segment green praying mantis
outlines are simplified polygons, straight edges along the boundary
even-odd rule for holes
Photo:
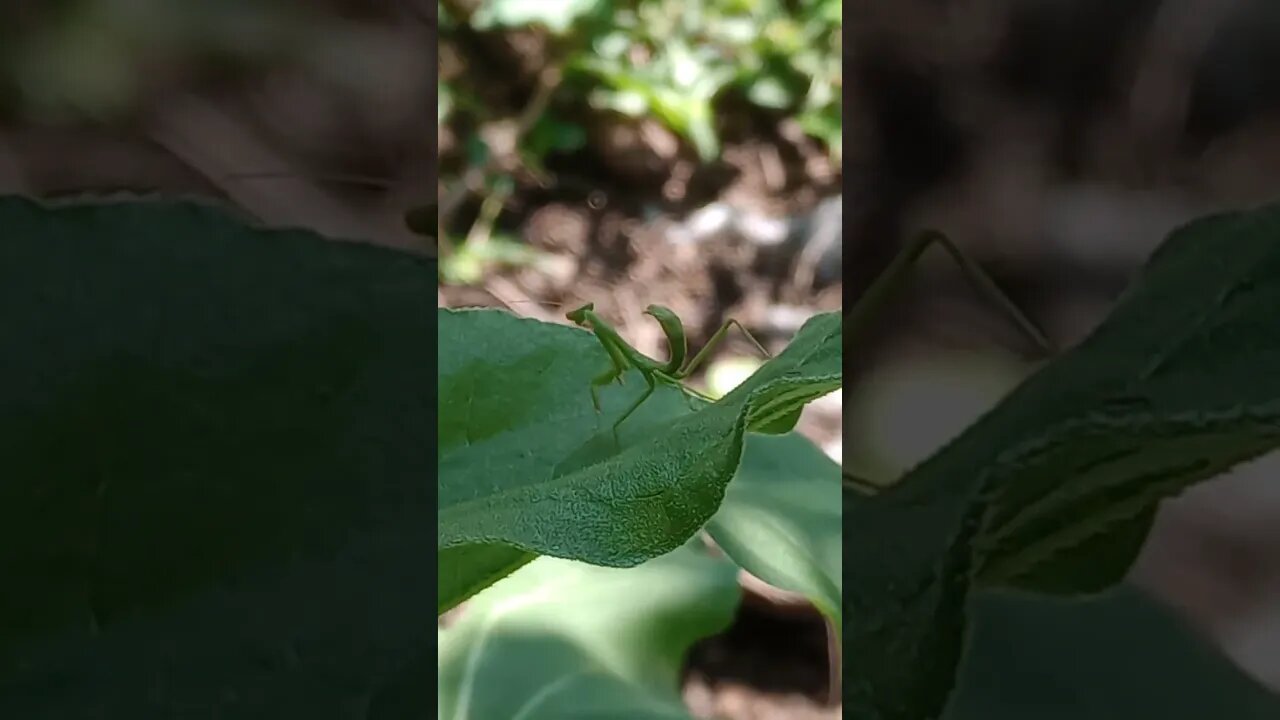
[[[606,352],[611,365],[590,381],[590,392],[594,410],[601,412],[600,389],[617,381],[620,385],[628,369],[638,370],[647,387],[622,413],[611,427],[616,442],[619,427],[651,397],[658,385],[669,385],[706,402],[715,402],[712,398],[685,385],[683,381],[702,365],[724,338],[731,327],[736,326],[767,359],[771,354],[735,318],[725,321],[702,348],[686,363],[687,339],[683,323],[673,311],[663,305],[651,304],[643,311],[657,321],[666,339],[669,356],[665,362],[647,356],[623,339],[614,327],[594,312],[594,304],[588,303],[567,313],[567,319],[594,334]],[[947,237],[939,231],[925,230],[909,242],[872,283],[856,304],[845,314],[843,326],[844,343],[847,347],[875,318],[886,303],[904,286],[916,264],[930,247],[938,246],[950,255],[979,295],[997,306],[1045,355],[1052,352],[1051,343],[980,266],[969,258]],[[437,204],[431,203],[406,213],[406,223],[417,233],[430,237],[437,227]],[[871,485],[846,472],[843,479],[847,486],[870,490]]]
[[[736,326],[768,358],[770,353],[737,321],[732,319],[725,321],[697,354],[686,363],[687,343],[683,324],[676,314],[664,306],[652,304],[643,311],[658,321],[669,347],[669,358],[664,362],[647,356],[625,341],[611,325],[594,312],[594,304],[588,303],[565,314],[569,320],[593,333],[602,345],[610,361],[610,367],[591,380],[590,389],[593,406],[600,413],[599,392],[601,388],[621,379],[628,369],[636,369],[647,384],[644,392],[624,410],[612,428],[616,440],[618,428],[653,394],[659,384],[670,385],[710,403],[715,400],[684,385],[683,381],[707,359],[732,326]],[[1038,348],[1047,353],[1052,351],[1049,341],[981,268],[940,232],[925,230],[908,243],[869,287],[864,295],[844,317],[844,345],[867,326],[881,308],[905,283],[911,271],[928,248],[938,246],[947,251],[980,295],[998,306]],[[845,475],[847,485],[852,477]]]
[[[593,406],[600,413],[599,389],[616,381],[620,383],[625,372],[630,368],[637,369],[646,383],[646,388],[640,396],[627,407],[613,425],[612,430],[616,441],[619,426],[635,412],[655,391],[659,384],[669,385],[708,402],[715,402],[711,398],[685,385],[682,381],[699,367],[724,338],[731,327],[737,326],[762,354],[769,358],[769,352],[735,319],[729,319],[722,324],[698,353],[686,362],[687,340],[683,323],[675,312],[664,306],[652,304],[643,311],[659,323],[669,348],[669,359],[665,362],[650,358],[625,341],[611,325],[594,312],[594,303],[588,303],[566,314],[570,321],[593,332],[604,348],[610,360],[610,367],[591,381],[590,388]]]
[[[683,383],[711,354],[732,326],[737,326],[765,357],[770,353],[735,319],[724,322],[698,353],[686,363],[687,340],[683,323],[675,313],[665,306],[651,304],[643,311],[659,323],[669,348],[669,358],[664,362],[647,356],[625,341],[614,327],[594,312],[594,304],[588,303],[565,314],[570,321],[594,333],[610,359],[610,366],[591,380],[590,391],[594,410],[601,412],[599,390],[616,381],[621,384],[627,369],[635,368],[646,382],[646,389],[622,413],[612,426],[613,438],[617,441],[619,427],[647,401],[659,384],[669,385],[706,402],[715,401]],[[1050,342],[979,265],[966,256],[952,241],[940,232],[928,230],[919,234],[903,248],[846,314],[843,323],[844,344],[848,346],[877,316],[886,303],[905,285],[913,268],[930,247],[939,246],[950,255],[979,295],[996,306],[1043,353],[1050,354],[1053,350]],[[436,205],[430,204],[406,213],[406,223],[417,233],[430,237],[436,228]],[[842,482],[845,487],[873,495],[880,487],[843,469]]]

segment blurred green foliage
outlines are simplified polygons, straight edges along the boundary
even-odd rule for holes
[[[582,111],[615,112],[631,118],[654,118],[684,139],[704,163],[717,159],[721,152],[720,120],[729,112],[742,112],[743,102],[776,121],[790,119],[825,148],[837,166],[841,161],[841,47],[842,5],[835,0],[482,0],[465,19],[451,15],[447,6],[440,5],[439,27],[442,44],[476,33],[531,30],[547,39],[546,68],[559,74],[552,88],[562,102],[530,103],[534,111],[516,131],[513,148],[520,164],[534,175],[549,176],[545,162],[550,155],[577,151],[589,143]],[[474,128],[502,118],[482,100],[480,89],[493,78],[474,77],[465,69],[442,78],[438,85],[438,123],[463,130],[458,149],[469,171],[479,170],[484,178],[466,184],[492,209],[512,195],[510,164],[490,162],[496,154]],[[493,225],[494,213],[483,210],[464,238],[443,238],[442,280],[447,283],[474,283],[493,265],[524,266],[537,261],[531,255],[513,251],[514,240]]]
[[[726,91],[738,91],[756,107],[794,119],[806,133],[825,145],[838,163],[841,156],[841,45],[842,7],[839,0],[540,0],[484,0],[466,22],[475,31],[538,27],[556,39],[566,83],[582,89],[591,107],[637,117],[654,117],[687,140],[705,162],[719,156],[721,143],[716,127],[716,104]],[[585,142],[571,127],[541,122],[524,139],[527,157]],[[440,85],[439,117],[442,124],[461,107],[459,88]],[[440,27],[445,36],[457,25],[442,8]]]

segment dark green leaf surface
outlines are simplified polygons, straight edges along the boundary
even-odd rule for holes
[[[1087,600],[1042,598],[1021,594],[982,592],[975,597],[972,644],[961,667],[955,698],[944,720],[1133,720],[1150,717],[1165,720],[1204,720],[1210,717],[1235,720],[1269,720],[1280,717],[1280,698],[1237,669],[1220,651],[1195,634],[1170,612],[1134,589],[1123,587]]]
[[[1078,347],[1035,374],[989,414],[889,490],[875,497],[845,493],[847,621],[846,710],[858,717],[910,720],[938,717],[950,691],[963,642],[968,593],[972,582],[1058,592],[1091,592],[1116,582],[1131,562],[1156,502],[1280,444],[1280,323],[1280,205],[1254,211],[1209,217],[1177,230],[1157,252],[1106,322]]]
[[[534,321],[493,310],[440,310],[440,499],[439,512],[442,591],[437,610],[449,609],[534,553],[617,567],[634,565],[679,547],[712,517],[741,459],[744,433],[749,429],[780,429],[804,403],[840,387],[839,315],[819,315],[806,324],[787,348],[720,401],[691,413],[678,390],[664,386],[620,427],[620,442],[616,446],[609,428],[645,385],[636,371],[624,375],[624,385],[602,388],[603,413],[593,411],[589,391],[589,381],[608,366],[608,359],[595,337],[580,329]],[[484,551],[458,551],[467,546],[487,546]],[[487,561],[464,567],[479,555]]]
[[[298,682],[321,682],[330,669],[366,689],[426,637],[427,623],[386,597],[402,586],[410,603],[430,586],[429,528],[435,469],[428,450],[434,426],[434,263],[413,256],[358,243],[328,241],[310,232],[260,230],[208,205],[160,200],[109,201],[54,205],[3,197],[0,207],[0,506],[0,717],[102,717],[71,706],[109,691],[135,710],[153,692],[155,717],[180,717],[209,698],[183,684],[250,672],[237,662],[276,642],[296,642]],[[256,707],[288,707],[282,698],[298,689],[272,686],[263,676]],[[345,568],[351,588],[331,587],[325,564],[340,565],[354,552],[368,564]],[[281,634],[252,620],[259,603],[266,618],[296,613],[298,625],[281,625]],[[78,694],[45,715],[32,693],[43,684],[50,704],[58,693]],[[165,687],[166,663],[187,680]]]
[[[431,538],[430,525],[415,519],[350,536],[340,554],[242,578],[235,586],[203,591],[190,601],[112,626],[91,639],[70,636],[29,657],[27,669],[0,679],[0,717],[28,720],[99,720],[103,718],[269,720],[294,717],[321,720],[402,720],[408,716],[392,711],[429,694],[424,676],[407,698],[400,679],[421,665],[421,657],[431,649],[434,622],[425,612],[435,587],[422,558]]]

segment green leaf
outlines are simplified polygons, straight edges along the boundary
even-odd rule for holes
[[[423,560],[430,547],[430,520],[417,517],[347,537],[340,553],[285,564],[216,589],[199,592],[189,600],[110,627],[93,636],[78,628],[26,655],[23,669],[0,675],[0,717],[80,720],[189,717],[195,710],[207,717],[244,718],[366,718],[385,720],[425,716],[397,714],[386,707],[406,704],[396,680],[419,665],[432,646],[430,617],[423,612],[434,592],[434,581]]]
[[[742,462],[734,479],[729,485],[722,505],[706,528],[714,540],[739,566],[773,586],[803,594],[839,628],[842,579],[841,546],[843,529],[840,511],[840,468],[802,435],[790,434],[773,437],[755,434],[748,436]]]
[[[697,103],[688,108],[689,112],[686,121],[686,133],[702,162],[709,163],[715,161],[720,155],[720,141],[714,126],[713,115],[710,106]]]
[[[524,152],[540,161],[551,153],[567,153],[583,148],[587,142],[586,131],[582,126],[559,121],[544,114],[536,122],[522,141]]]
[[[544,255],[532,247],[504,234],[497,234],[487,238],[482,242],[464,242],[455,246],[452,252],[440,263],[441,278],[450,285],[467,285],[479,282],[493,267],[523,267],[533,265],[543,259]]]
[[[442,83],[438,85],[438,111],[437,113],[438,125],[443,125],[453,111],[455,105],[452,92],[448,85]]]
[[[75,665],[74,679],[53,683],[66,692],[113,681],[128,663],[101,664],[154,642],[176,669],[244,671],[221,664],[237,636],[241,655],[277,636],[246,613],[257,593],[286,604],[313,633],[371,630],[360,603],[311,570],[355,553],[375,553],[367,570],[351,569],[351,587],[380,587],[378,573],[419,585],[429,544],[418,527],[429,526],[435,469],[421,439],[433,430],[434,261],[365,244],[328,241],[308,231],[258,229],[219,209],[190,202],[109,200],[50,205],[3,197],[0,209],[0,440],[0,688],[20,666],[35,686],[52,681],[40,670]],[[329,660],[338,665],[393,661],[396,649],[375,642],[360,659],[333,636]],[[398,614],[406,640],[413,638],[417,615]],[[84,717],[32,710],[4,717]],[[179,615],[210,624],[177,632]],[[186,689],[174,685],[165,699],[177,708]],[[282,590],[302,574],[311,579]]]
[[[612,110],[626,116],[637,117],[649,112],[651,106],[648,94],[632,90],[622,90],[618,91],[602,88],[597,88],[590,93],[589,100],[594,107],[604,110]]]
[[[1197,720],[1220,717],[1236,720],[1269,720],[1280,716],[1280,698],[1248,677],[1165,608],[1128,587],[1085,601],[1039,598],[1018,594],[982,592],[976,597],[972,645],[962,665],[955,699],[944,720],[1130,720],[1136,718],[1160,718],[1164,720]]]
[[[633,45],[633,37],[625,31],[613,30],[594,37],[592,41],[592,48],[598,59],[597,62],[610,61],[623,62],[625,54]]]
[[[774,109],[782,109],[788,107],[795,102],[796,96],[783,79],[775,75],[764,75],[751,84],[748,90],[748,98],[754,103],[762,107]]]
[[[807,403],[840,388],[842,380],[841,314],[837,312],[816,314],[807,321],[781,355],[769,360],[746,381],[716,403],[716,407],[746,405],[747,425],[752,432],[765,432],[780,420],[792,416]]]
[[[798,408],[784,415],[780,415],[776,418],[753,428],[754,431],[764,434],[777,435],[781,435],[791,432],[797,425],[802,413],[802,408]]]
[[[457,623],[440,634],[437,680],[440,718],[526,718],[532,720],[575,717],[631,719],[690,718],[680,696],[679,675],[687,650],[698,640],[724,630],[731,621],[740,598],[735,567],[691,544],[634,568],[614,569],[543,557],[471,601]]]
[[[1280,205],[1248,212],[1211,216],[1180,228],[1164,243],[1106,321],[1077,348],[1043,368],[970,429],[882,495],[845,494],[845,523],[850,528],[844,552],[851,589],[844,600],[850,646],[845,687],[847,707],[869,718],[936,717],[950,691],[962,644],[971,582],[1057,592],[1092,592],[1117,582],[1136,554],[1152,509],[1160,500],[1280,445],[1280,346],[1275,310],[1280,302]]]
[[[757,19],[748,17],[721,17],[715,23],[708,26],[708,30],[719,41],[737,46],[747,46],[758,37],[760,30],[760,24]]]
[[[492,151],[487,142],[480,135],[473,135],[468,137],[464,144],[465,154],[469,165],[476,167],[485,167],[492,155]]]
[[[832,110],[824,107],[802,111],[797,118],[797,122],[805,133],[826,144],[829,150],[837,160],[842,156],[842,138],[843,126],[841,113],[838,109]]]
[[[595,336],[580,329],[519,318],[497,310],[439,310],[440,347],[439,520],[440,572],[451,588],[481,589],[502,567],[517,564],[523,551],[618,567],[630,567],[679,547],[711,518],[740,462],[744,432],[772,425],[809,401],[840,387],[840,318],[834,312],[812,318],[784,351],[723,398],[693,414],[679,391],[664,385],[621,426],[616,446],[610,429],[645,386],[638,372],[626,373],[623,384],[602,389],[603,413],[594,412],[589,382],[610,364]],[[458,555],[442,551],[472,545],[513,547],[513,551],[487,550],[492,561],[473,568],[455,565]],[[438,610],[448,609],[466,597],[440,595]]]

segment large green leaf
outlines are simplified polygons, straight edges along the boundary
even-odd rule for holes
[[[1280,323],[1280,205],[1254,211],[1209,217],[1178,229],[1155,254],[1109,318],[1078,347],[1036,373],[980,421],[885,492],[869,498],[849,491],[844,501],[847,623],[846,707],[862,718],[937,718],[952,687],[963,643],[968,593],[973,582],[1057,592],[1093,592],[1114,584],[1134,559],[1157,501],[1280,444]]]
[[[1215,648],[1197,636],[1172,613],[1130,588],[1120,588],[1088,600],[1039,598],[1019,593],[982,592],[975,597],[972,644],[962,665],[954,703],[944,716],[948,720],[1133,720],[1144,717],[1165,720],[1201,720],[1220,717],[1235,720],[1269,720],[1280,716],[1280,698],[1243,674]]]
[[[677,683],[685,653],[695,641],[725,629],[730,622],[740,597],[734,565],[708,556],[697,544],[691,544],[631,569],[616,569],[545,557],[518,571],[469,603],[458,623],[440,634],[438,658],[438,719],[465,720],[494,718],[635,720],[688,719]]]
[[[441,588],[438,610],[448,609],[538,553],[620,568],[634,565],[679,547],[711,518],[739,464],[746,431],[788,431],[804,403],[840,387],[840,317],[832,312],[809,320],[786,349],[725,397],[692,413],[677,389],[663,387],[620,427],[617,444],[609,428],[645,385],[636,371],[626,374],[623,385],[603,389],[603,412],[593,411],[588,385],[610,362],[594,336],[580,329],[518,318],[502,311],[474,310],[440,310],[439,540]]]
[[[842,518],[840,511],[840,468],[808,440],[797,434],[773,436],[749,435],[740,467],[727,489],[723,503],[706,528],[714,540],[740,566],[773,586],[803,594],[840,628]]]
[[[434,593],[434,581],[423,557],[430,545],[431,527],[419,517],[351,535],[340,553],[310,561],[298,561],[241,579],[235,584],[196,593],[194,598],[110,627],[90,638],[73,632],[26,658],[23,669],[0,678],[0,717],[30,720],[99,720],[103,718],[176,718],[199,717],[265,720],[300,717],[322,720],[396,720],[431,715],[396,712],[430,686],[425,682],[416,683],[417,695],[404,692],[402,678],[420,668],[432,645],[433,619],[424,612]]]
[[[135,639],[142,647],[166,619],[188,612],[218,620],[175,636],[198,638],[166,649],[175,667],[218,655],[204,640],[255,645],[275,632],[254,623],[241,602],[319,564],[333,562],[394,528],[429,526],[435,469],[427,450],[434,427],[434,263],[365,244],[328,241],[308,231],[258,229],[219,209],[190,202],[113,200],[52,205],[5,197],[0,204],[0,491],[0,683],[25,666],[21,688],[41,683],[37,670],[62,667],[49,643],[60,637],[64,653],[121,658]],[[425,532],[410,532],[379,557],[394,566],[352,573],[353,587],[378,587],[383,573],[410,587],[431,571]],[[377,621],[337,589],[288,595],[317,633],[327,625],[363,632]],[[107,680],[121,666],[100,664],[49,683],[70,694]],[[405,638],[421,638],[418,615],[399,613]],[[370,648],[364,662],[394,660],[393,646]],[[356,661],[335,641],[328,659],[338,664]],[[122,685],[142,693],[146,679],[122,678]],[[28,712],[0,713],[6,717],[39,717],[29,704]],[[170,707],[178,708],[183,688],[173,687]]]

